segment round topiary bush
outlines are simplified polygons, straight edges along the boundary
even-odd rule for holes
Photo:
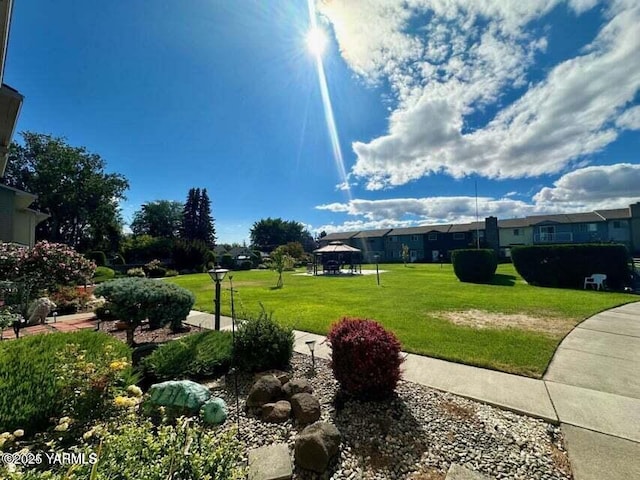
[[[401,345],[395,334],[386,330],[377,322],[370,320],[346,318],[332,325],[327,338],[332,348],[332,356],[331,365],[334,375],[344,392],[355,397],[363,399],[378,399],[390,396],[394,391],[397,383],[400,378],[401,352]]]
[[[291,329],[279,325],[263,311],[258,317],[249,319],[240,323],[237,331],[233,357],[237,365],[245,371],[257,372],[272,369],[278,369],[287,367],[291,359],[293,351],[294,336]]]
[[[495,251],[491,249],[462,249],[453,251],[451,256],[455,274],[461,282],[482,283],[489,283],[492,279],[497,268],[497,257]]]

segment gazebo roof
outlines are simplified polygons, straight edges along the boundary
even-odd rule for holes
[[[321,248],[314,250],[314,253],[352,253],[361,252],[361,250],[357,248],[350,246],[338,241],[334,241]]]

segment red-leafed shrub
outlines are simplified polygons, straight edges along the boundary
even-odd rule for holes
[[[364,399],[378,399],[386,397],[392,394],[400,377],[401,354],[401,344],[394,334],[385,330],[381,325],[374,321],[352,318],[345,318],[331,326],[328,336],[328,340],[332,348],[332,357],[331,366],[335,376],[343,391],[353,396]]]

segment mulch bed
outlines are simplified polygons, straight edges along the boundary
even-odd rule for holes
[[[144,324],[135,331],[134,340],[137,344],[146,343],[163,343],[183,337],[201,331],[198,327],[184,325],[184,331],[176,333],[172,332],[169,326],[151,330],[146,323]],[[115,325],[117,321],[113,320],[111,321],[101,321],[99,330],[107,333],[119,339],[126,343],[126,331],[117,329]]]

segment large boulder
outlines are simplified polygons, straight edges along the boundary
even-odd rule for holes
[[[280,380],[272,375],[265,375],[257,380],[251,388],[246,401],[246,407],[262,407],[264,404],[274,402],[280,399],[283,395]]]
[[[313,393],[313,389],[308,381],[304,379],[292,379],[284,384],[282,388],[286,398],[290,399],[294,395],[300,393]]]
[[[197,413],[206,401],[210,399],[211,395],[210,390],[198,383],[187,380],[181,380],[179,381],[168,381],[152,385],[149,390],[150,400],[153,404],[161,406],[170,407],[184,408],[193,413]]]
[[[290,400],[294,418],[301,424],[308,424],[317,421],[320,417],[321,412],[320,409],[320,404],[317,398],[308,393],[299,393],[292,396]]]
[[[279,401],[274,403],[267,403],[262,406],[262,420],[267,422],[274,423],[281,423],[286,421],[289,419],[291,412],[291,405],[288,401],[284,400]]]
[[[275,369],[271,369],[266,371],[260,372],[254,374],[254,381],[265,376],[272,376],[276,377],[280,381],[282,385],[286,384],[291,379],[291,375],[289,373],[279,370]]]
[[[204,422],[211,425],[220,425],[226,421],[228,415],[226,402],[220,398],[216,397],[207,401],[202,407],[200,411],[201,416]]]
[[[341,439],[341,435],[337,428],[333,425],[325,422],[317,422],[308,426],[296,437],[295,444],[295,462],[301,468],[314,471],[322,474],[327,468],[331,459],[338,453]]]

